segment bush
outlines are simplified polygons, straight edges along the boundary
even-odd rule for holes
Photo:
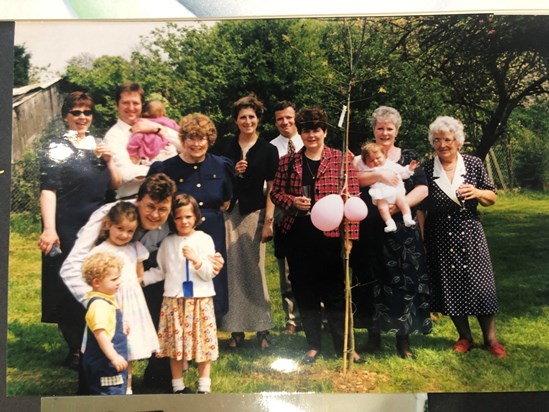
[[[515,152],[514,167],[514,173],[516,181],[522,188],[526,188],[534,190],[546,190],[549,180],[549,144],[543,138],[529,130],[525,130],[520,140],[522,142],[517,147]]]

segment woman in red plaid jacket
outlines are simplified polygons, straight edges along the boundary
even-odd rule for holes
[[[290,271],[290,279],[295,297],[302,316],[302,323],[308,345],[308,350],[302,362],[306,364],[314,363],[321,351],[321,331],[322,327],[321,304],[323,302],[336,353],[343,354],[344,330],[344,310],[345,306],[343,262],[341,256],[343,244],[340,237],[340,228],[325,232],[316,228],[311,221],[310,210],[314,203],[328,195],[341,193],[344,182],[341,177],[342,159],[342,152],[325,146],[324,141],[327,134],[328,123],[326,114],[321,108],[303,109],[297,116],[296,121],[304,146],[299,152],[283,156],[280,161],[271,192],[271,200],[286,212],[281,223],[281,231],[285,237],[285,248]],[[353,196],[359,194],[357,175],[351,164],[353,156],[349,155],[346,159],[349,169],[347,184],[348,193]],[[358,223],[349,223],[345,225],[346,243],[350,248],[351,240],[358,239]],[[363,361],[355,353],[355,362]]]

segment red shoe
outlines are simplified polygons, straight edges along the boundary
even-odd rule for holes
[[[496,356],[498,358],[503,358],[507,356],[507,353],[504,346],[500,343],[499,342],[495,342],[488,346],[488,349],[492,355]]]
[[[473,342],[469,340],[465,339],[459,339],[453,346],[453,350],[460,353],[464,353],[468,352],[471,348],[473,344]]]

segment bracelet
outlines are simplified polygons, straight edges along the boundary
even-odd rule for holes
[[[158,128],[155,133],[155,134],[159,134],[161,130],[161,127],[158,127]]]

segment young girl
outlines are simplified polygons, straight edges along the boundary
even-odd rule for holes
[[[410,207],[405,196],[406,195],[403,179],[407,179],[413,175],[415,169],[419,166],[419,162],[413,160],[406,168],[391,160],[387,159],[382,146],[375,143],[365,143],[361,149],[361,155],[355,157],[354,164],[359,173],[371,171],[391,171],[397,174],[399,181],[397,186],[391,186],[384,183],[378,182],[374,184],[370,187],[369,191],[373,204],[376,205],[382,218],[386,225],[384,232],[395,232],[397,228],[389,210],[389,205],[394,204],[398,207],[402,214],[404,223],[406,227],[415,227],[415,222],[412,217]]]
[[[209,393],[211,389],[210,370],[211,362],[218,358],[218,348],[217,331],[213,301],[215,293],[213,283],[214,272],[208,256],[215,253],[214,240],[204,232],[195,230],[196,224],[202,220],[200,210],[196,200],[191,195],[179,194],[174,197],[173,216],[176,233],[169,236],[161,243],[157,257],[158,267],[145,272],[144,277],[144,286],[164,279],[164,296],[161,309],[158,334],[160,342],[160,348],[157,357],[170,357],[173,393],[191,393],[190,389],[185,387],[183,376],[186,362],[194,358],[197,363],[199,372],[198,393]],[[192,295],[189,291],[188,282],[192,282]]]
[[[128,344],[128,359],[130,363],[128,370],[128,384],[127,393],[132,394],[131,379],[131,361],[150,358],[151,354],[158,350],[159,344],[155,328],[150,315],[140,283],[143,275],[143,261],[149,257],[149,251],[139,242],[131,242],[138,224],[137,206],[129,202],[121,201],[114,205],[104,219],[101,231],[94,248],[89,252],[90,255],[100,252],[112,252],[121,258],[124,264],[122,270],[120,290],[114,295],[123,314],[124,323],[129,327]]]
[[[168,127],[179,132],[179,125],[173,120],[167,117],[164,106],[160,100],[148,100],[144,106],[141,116],[159,124],[157,133],[134,133],[130,138],[127,145],[127,149],[131,159],[134,164],[141,164],[148,165],[155,161],[163,161],[178,154],[174,146],[168,142],[166,138],[158,134],[162,126]]]

